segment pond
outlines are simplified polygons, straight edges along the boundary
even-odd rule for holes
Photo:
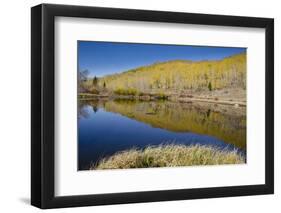
[[[80,100],[78,105],[78,170],[88,170],[91,164],[95,164],[98,160],[111,155],[119,151],[135,148],[143,148],[149,145],[170,144],[168,143],[189,145],[191,144],[212,145],[224,149],[236,149],[240,152],[246,154],[246,108],[223,105],[196,103],[185,103],[165,101],[149,101],[127,100],[92,100],[88,101]]]

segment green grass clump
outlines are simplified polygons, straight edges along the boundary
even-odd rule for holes
[[[187,145],[178,145],[171,144],[167,145],[149,146],[144,149],[134,149],[126,150],[100,160],[97,164],[91,166],[90,169],[117,169],[140,168],[163,167],[193,166],[196,165],[208,165],[231,164],[240,164],[245,163],[245,157],[240,154],[235,150],[232,151],[219,149],[213,146],[195,145],[185,146]]]
[[[114,90],[114,93],[117,95],[133,95],[133,96],[137,95],[137,90],[132,88],[126,89],[119,88],[119,89]]]
[[[78,98],[89,98],[93,97],[94,94],[90,93],[79,93],[78,96]]]

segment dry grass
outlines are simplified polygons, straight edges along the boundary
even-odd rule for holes
[[[245,158],[235,150],[231,151],[218,149],[218,148],[210,146],[194,145],[188,146],[184,145],[180,145],[168,144],[170,145],[149,146],[144,149],[133,149],[127,150],[120,152],[108,157],[101,160],[96,164],[91,166],[90,169],[119,169],[138,168],[161,167],[193,166],[194,165],[207,165],[230,164],[240,164],[245,163]]]

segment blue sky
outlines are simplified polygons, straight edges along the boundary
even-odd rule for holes
[[[78,64],[79,70],[83,70],[87,69],[92,77],[95,76],[100,77],[111,74],[125,71],[130,69],[155,63],[156,62],[161,62],[171,60],[192,60],[196,61],[205,60],[216,60],[246,51],[246,48],[218,47],[197,46],[177,45],[148,44],[128,43],[106,42],[82,41],[78,41]]]

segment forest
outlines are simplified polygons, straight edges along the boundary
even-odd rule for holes
[[[79,88],[80,92],[86,92],[95,94],[99,94],[101,92],[115,92],[116,94],[133,95],[144,93],[150,93],[156,91],[166,93],[171,91],[176,93],[180,91],[209,91],[218,90],[226,88],[237,88],[245,90],[246,88],[246,54],[245,52],[218,60],[191,61],[189,60],[175,60],[163,62],[158,62],[150,65],[139,67],[119,73],[100,77],[88,77],[88,70],[79,71]]]

